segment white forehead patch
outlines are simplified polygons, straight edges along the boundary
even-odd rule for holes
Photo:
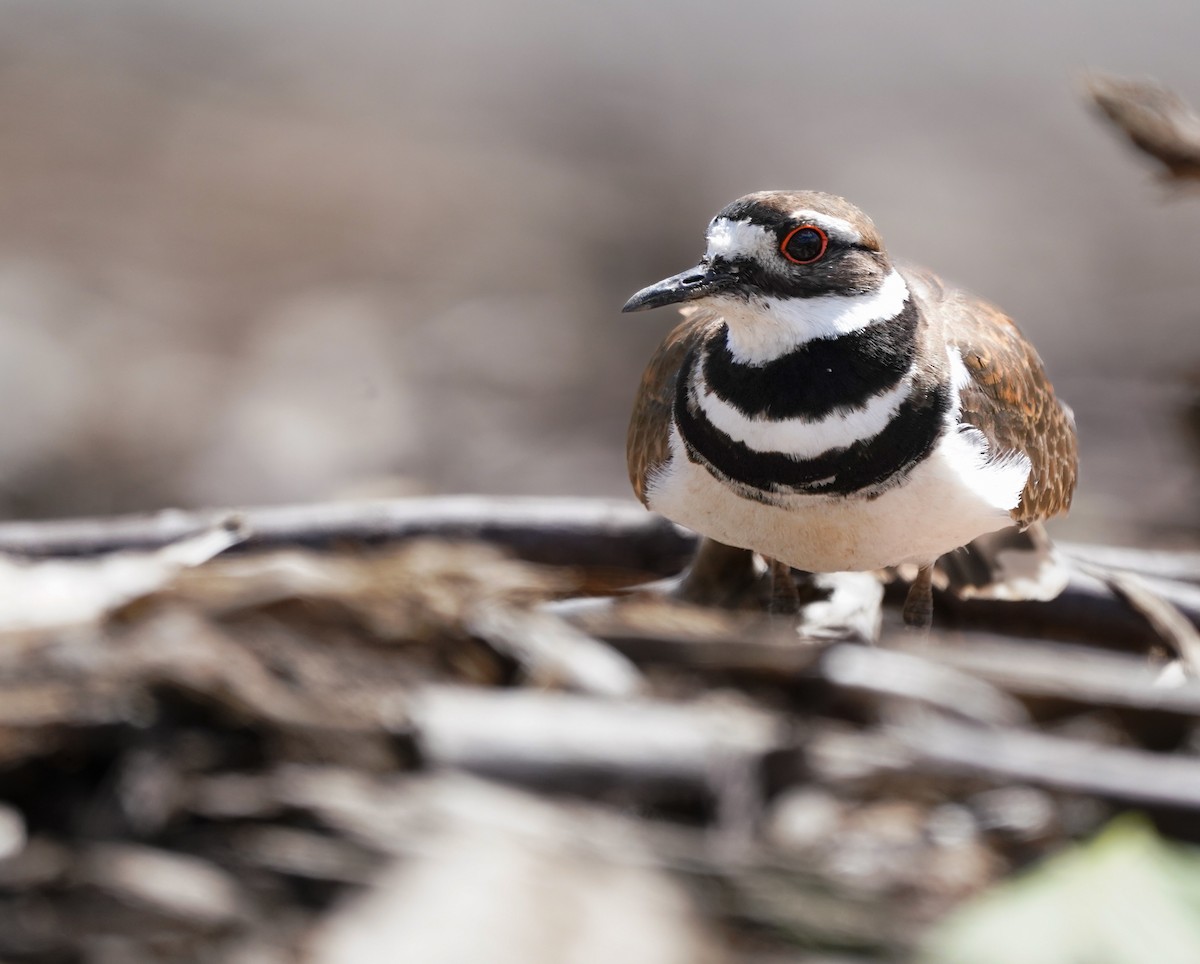
[[[717,218],[711,223],[707,236],[707,254],[709,258],[720,257],[728,259],[743,257],[752,258],[764,264],[769,264],[772,256],[777,253],[777,241],[774,233],[761,226],[747,220],[733,221],[727,218]]]

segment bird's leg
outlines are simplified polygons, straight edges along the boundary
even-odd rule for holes
[[[904,624],[910,629],[927,633],[932,624],[932,565],[921,566],[909,589],[902,611]]]
[[[771,595],[769,605],[769,612],[773,615],[794,615],[799,612],[800,604],[800,596],[792,572],[792,568],[786,564],[775,559],[770,559],[769,564],[771,579]]]
[[[750,550],[733,547],[708,538],[702,538],[690,565],[669,594],[678,600],[696,605],[735,609],[761,606],[760,576],[755,567],[753,554]]]

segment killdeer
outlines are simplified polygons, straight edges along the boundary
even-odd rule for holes
[[[697,266],[637,292],[623,307],[628,312],[681,304],[684,320],[667,337],[648,364],[634,407],[627,443],[628,468],[635,492],[646,506],[714,541],[758,552],[774,565],[818,572],[871,570],[914,562],[919,568],[903,609],[906,624],[927,628],[932,614],[931,567],[941,555],[1011,524],[1022,528],[1068,510],[1076,483],[1077,453],[1073,415],[1056,397],[1038,355],[1009,318],[991,305],[942,284],[933,274],[893,264],[870,217],[841,197],[804,191],[754,193],[729,204],[708,224],[706,252]]]

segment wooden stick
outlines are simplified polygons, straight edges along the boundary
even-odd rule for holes
[[[645,693],[646,683],[634,664],[613,648],[576,628],[547,611],[530,611],[497,603],[481,603],[465,622],[470,631],[498,651],[517,661],[530,685],[546,687],[561,687],[598,696],[631,697]]]
[[[522,559],[546,564],[621,569],[654,576],[676,573],[685,566],[695,546],[695,537],[629,500],[518,498],[455,496],[218,510],[167,510],[154,514],[0,524],[0,551],[32,557],[91,555],[123,549],[159,547],[179,539],[235,520],[249,535],[238,551],[291,547],[323,549],[341,545],[368,549],[423,536],[492,542],[505,547]]]
[[[1200,760],[1186,756],[1158,754],[1147,751],[1097,744],[1029,731],[986,729],[946,720],[926,718],[920,722],[888,729],[915,757],[917,769],[966,776],[980,776],[1003,783],[1022,782],[1063,791],[1086,793],[1123,802],[1200,811]]]
[[[602,640],[639,665],[668,665],[704,675],[788,683],[811,668],[830,641],[801,637],[794,628],[760,613],[731,612],[639,597],[619,601],[605,598],[566,600],[550,603],[546,607],[583,631]]]
[[[125,549],[154,548],[222,524],[237,524],[249,534],[234,553],[285,547],[320,549],[382,547],[411,538],[430,537],[485,541],[501,546],[528,561],[614,573],[611,586],[680,572],[697,545],[695,536],[627,500],[454,496],[444,497],[221,510],[170,510],[151,515],[0,523],[0,551],[32,557],[84,556]],[[1050,638],[1084,640],[1128,647],[1130,640],[1153,640],[1153,635],[1144,618],[1115,596],[1102,579],[1075,572],[1065,593],[1050,602],[1010,602],[979,599],[959,600],[942,592],[937,603],[938,621],[946,614],[959,624]],[[1200,566],[1196,554],[1116,550],[1071,544],[1068,554],[1110,567],[1126,566],[1153,577],[1150,586],[1172,603],[1195,625],[1200,621]]]
[[[1014,601],[979,599],[962,600],[944,592],[937,594],[935,617],[943,627],[949,623],[964,628],[978,628],[1030,637],[1083,642],[1125,649],[1144,648],[1158,640],[1154,630],[1140,613],[1114,594],[1105,581],[1087,573],[1076,570],[1072,572],[1066,589],[1055,599],[1047,601]],[[1200,625],[1200,589],[1190,584],[1158,579],[1145,579],[1145,583],[1170,602],[1194,625]]]
[[[411,702],[411,716],[422,758],[432,764],[538,786],[579,788],[614,786],[639,790],[639,799],[661,795],[718,796],[722,776],[733,762],[758,761],[784,742],[784,726],[777,716],[748,706],[632,700],[614,701],[574,695],[523,690],[490,691],[450,686],[433,686],[416,693]]]
[[[1193,550],[1161,550],[1056,541],[1055,546],[1070,559],[1083,561],[1094,565],[1125,572],[1133,572],[1143,576],[1179,582],[1200,583],[1200,552]]]
[[[1049,699],[1077,705],[1123,708],[1200,717],[1200,681],[1188,680],[1176,686],[1157,685],[1159,671],[1143,657],[1102,651],[1095,648],[1045,642],[1023,643],[992,634],[972,633],[964,639],[937,638],[925,643],[898,633],[885,644],[923,656],[939,666],[950,667],[1025,699]]]
[[[1013,728],[990,728],[957,722],[927,712],[909,714],[880,731],[853,732],[831,727],[813,734],[801,753],[807,771],[826,784],[859,784],[896,774],[982,781],[1004,786],[1022,783],[1062,792],[1083,793],[1122,803],[1200,812],[1200,762],[1194,758],[1105,745]]]

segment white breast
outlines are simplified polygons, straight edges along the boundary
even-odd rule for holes
[[[981,535],[1013,524],[1009,512],[1016,506],[1030,470],[1028,458],[1016,452],[992,458],[983,434],[959,423],[956,404],[946,431],[929,457],[915,467],[904,482],[874,498],[796,495],[772,496],[774,505],[743,498],[689,459],[676,429],[672,427],[671,458],[649,481],[647,494],[650,507],[678,523],[727,544],[751,549],[800,569],[821,572],[874,569],[910,562],[924,565]]]

